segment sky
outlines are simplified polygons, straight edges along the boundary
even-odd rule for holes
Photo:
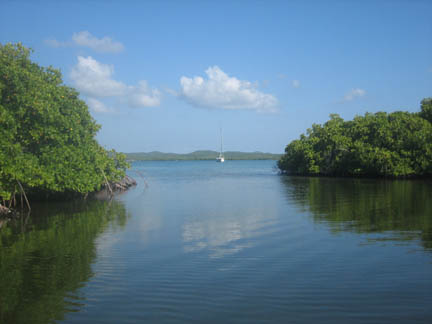
[[[414,112],[419,110],[421,99],[432,96],[432,0],[392,1],[191,1],[94,1],[18,1],[0,0],[0,44],[20,42],[34,50],[31,59],[43,66],[52,66],[61,70],[65,84],[77,89],[89,107],[91,115],[102,127],[96,138],[104,147],[124,152],[147,152],[154,151],[186,153],[198,150],[219,150],[220,134],[222,128],[224,151],[255,151],[282,153],[286,145],[303,133],[314,123],[324,123],[332,112],[346,119],[369,112],[402,110]]]

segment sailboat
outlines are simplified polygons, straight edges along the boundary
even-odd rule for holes
[[[223,153],[223,148],[222,133],[222,128],[221,130],[221,146],[219,155],[216,159],[217,162],[221,162],[221,163],[225,161]]]

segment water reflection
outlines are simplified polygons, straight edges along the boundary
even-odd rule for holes
[[[253,221],[250,219],[237,219],[233,220],[225,216],[218,219],[210,219],[203,221],[198,221],[184,224],[183,229],[183,239],[185,243],[184,252],[196,252],[205,249],[209,250],[209,256],[212,258],[218,258],[239,252],[245,248],[253,246],[252,242],[243,242],[242,240],[250,239],[257,234],[264,223],[258,218]]]
[[[304,177],[282,177],[281,180],[285,187],[289,200],[294,202],[302,209],[311,213],[315,222],[325,222],[333,232],[350,231],[361,233],[384,233],[386,237],[378,237],[371,240],[378,241],[395,240],[400,241],[416,239],[420,239],[424,249],[432,249],[432,202],[430,198],[432,194],[432,182],[415,180],[409,181],[358,179],[347,179]]]
[[[277,223],[277,216],[275,196],[272,191],[268,191],[260,189],[262,194],[259,200],[255,197],[257,188],[251,187],[240,192],[234,192],[224,201],[218,206],[203,209],[196,216],[188,218],[182,227],[182,237],[184,244],[184,251],[189,252],[208,251],[209,258],[219,258],[234,254],[239,252],[254,245],[255,239],[266,234],[271,233],[274,229],[273,225]]]
[[[89,279],[93,275],[91,265],[96,256],[95,239],[109,227],[114,229],[124,227],[128,218],[124,205],[116,201],[92,201],[80,202],[51,204],[38,206],[33,209],[38,211],[29,217],[10,222],[0,230],[0,323],[46,323],[63,319],[66,312],[76,312],[82,307],[85,301],[78,291]]]

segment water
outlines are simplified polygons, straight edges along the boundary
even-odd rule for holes
[[[138,181],[138,186],[111,201],[76,202],[36,205],[31,215],[18,220],[0,223],[0,323],[294,323],[432,323],[432,183],[425,181],[397,181],[288,177],[277,175],[274,161],[228,161],[222,164],[211,161],[184,161],[180,162],[136,162],[130,172]]]

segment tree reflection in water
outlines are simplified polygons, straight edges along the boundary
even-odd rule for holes
[[[128,218],[124,205],[117,201],[98,201],[94,200],[65,203],[52,203],[38,206],[30,216],[10,222],[0,230],[0,323],[46,323],[63,319],[66,313],[78,311],[84,303],[83,298],[78,291],[93,275],[91,265],[96,256],[96,248],[95,241],[98,236],[110,227],[114,229],[124,227]]]
[[[360,233],[382,233],[386,236],[374,240],[395,240],[399,241],[417,239],[421,239],[421,243],[425,249],[432,250],[432,193],[432,185],[431,181],[415,180],[351,179],[345,178],[302,177],[282,176],[281,180],[285,187],[289,199],[294,202],[304,210],[310,212],[315,222],[325,222],[333,232],[350,231]]]

